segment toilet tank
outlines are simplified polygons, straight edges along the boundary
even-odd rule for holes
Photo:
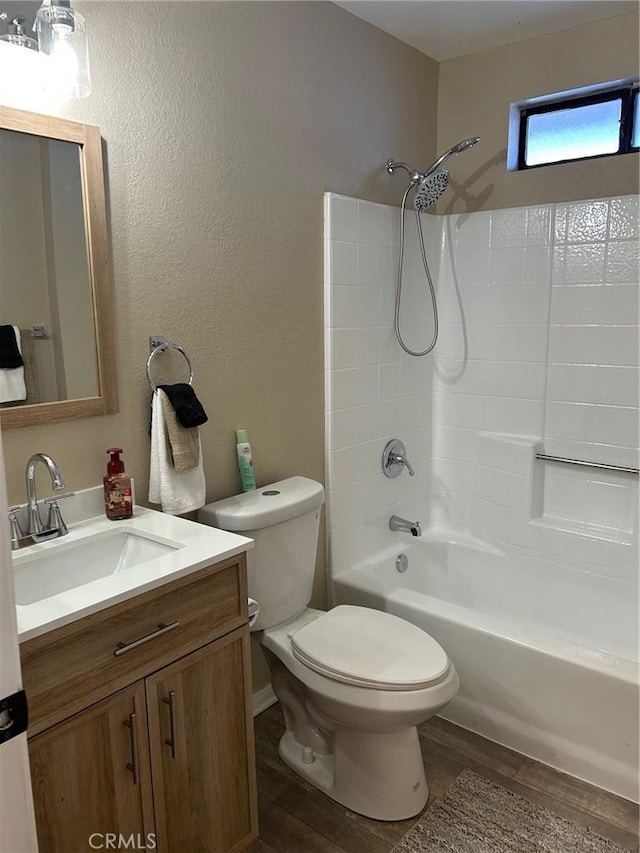
[[[324,501],[324,489],[320,483],[304,477],[296,476],[207,505],[200,510],[198,516],[199,522],[247,536],[255,541],[255,547],[247,552],[248,594],[260,604],[260,615],[251,630],[256,631],[271,627],[299,615],[308,605],[312,594],[321,507]]]

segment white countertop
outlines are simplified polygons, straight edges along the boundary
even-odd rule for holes
[[[86,543],[98,534],[119,530],[148,535],[156,540],[180,546],[174,550],[121,572],[116,572],[33,603],[17,606],[19,642],[25,641],[186,575],[231,556],[236,555],[253,547],[253,540],[240,535],[137,506],[131,519],[113,522],[102,516],[95,516],[69,524],[69,534],[58,539],[29,546],[13,553],[15,570],[19,572],[21,564],[30,563],[34,555],[42,557],[48,552],[63,546]],[[46,571],[46,562],[42,560],[42,571]]]

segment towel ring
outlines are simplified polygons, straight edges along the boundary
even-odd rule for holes
[[[184,348],[177,344],[166,342],[155,347],[149,355],[146,366],[148,381],[153,392],[157,391],[157,387],[154,383],[151,377],[151,366],[154,358],[159,353],[170,349],[180,353],[186,359],[190,373],[188,382],[189,386],[193,384],[193,368],[191,360]]]

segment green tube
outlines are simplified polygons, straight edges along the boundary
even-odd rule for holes
[[[238,464],[243,492],[251,491],[256,489],[256,483],[255,474],[253,466],[251,446],[248,440],[248,433],[246,429],[238,429],[236,432],[236,449]]]

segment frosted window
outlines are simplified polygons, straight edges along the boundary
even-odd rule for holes
[[[619,149],[620,141],[620,127],[622,103],[621,98],[615,100],[529,115],[527,122],[525,165],[530,166],[616,153]],[[637,138],[637,120],[634,132],[634,138]]]

